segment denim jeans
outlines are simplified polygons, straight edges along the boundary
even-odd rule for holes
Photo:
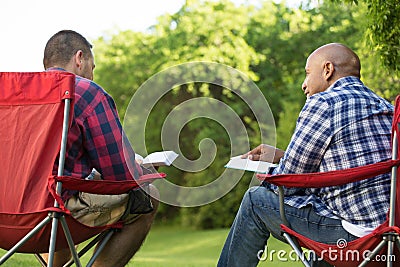
[[[246,267],[257,266],[260,255],[260,251],[265,249],[267,241],[271,234],[275,237],[285,242],[285,240],[281,235],[280,223],[282,223],[279,212],[279,200],[278,195],[264,187],[253,187],[248,190],[244,196],[240,207],[223,248],[218,263],[218,267],[228,266],[231,267]],[[316,241],[325,243],[334,244],[341,238],[347,241],[351,241],[357,238],[344,230],[341,224],[341,220],[324,217],[319,215],[314,212],[312,207],[308,206],[300,209],[285,205],[285,212],[292,229]]]

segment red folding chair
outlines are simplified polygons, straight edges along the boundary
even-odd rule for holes
[[[279,187],[280,204],[280,212],[283,223],[281,226],[282,234],[294,250],[305,266],[312,266],[312,259],[306,258],[306,253],[302,251],[301,247],[309,249],[320,258],[324,258],[325,261],[336,266],[377,266],[393,266],[394,261],[400,262],[400,213],[400,181],[397,180],[397,170],[400,163],[400,159],[399,155],[400,149],[399,143],[400,113],[400,96],[396,98],[395,112],[393,120],[392,141],[392,159],[387,161],[349,169],[319,173],[297,174],[271,175],[261,174],[257,175],[260,180],[264,180]],[[370,178],[385,173],[391,172],[390,208],[385,222],[379,226],[371,233],[353,241],[347,243],[344,247],[317,242],[306,237],[292,230],[286,218],[283,203],[283,187],[318,188],[330,186],[337,186]],[[333,257],[329,255],[329,251],[335,253]],[[397,249],[393,248],[397,245]]]
[[[12,73],[0,73],[0,211],[0,247],[8,251],[0,260],[0,265],[7,261],[14,253],[49,253],[48,266],[53,265],[55,251],[69,247],[73,257],[68,266],[75,262],[76,266],[81,266],[79,258],[98,242],[102,242],[87,265],[91,265],[115,230],[123,226],[121,222],[99,227],[92,227],[81,224],[71,216],[60,196],[63,188],[97,194],[120,194],[128,192],[132,189],[137,188],[139,183],[150,183],[153,179],[164,178],[165,173],[144,175],[137,180],[123,181],[85,180],[79,177],[67,177],[63,176],[67,136],[72,117],[74,96],[75,77],[72,73],[61,72]],[[97,235],[79,254],[75,249],[76,245]],[[52,174],[54,164],[58,155],[59,159],[57,176]],[[44,260],[38,255],[39,261],[46,267]],[[62,229],[57,228],[60,221]]]

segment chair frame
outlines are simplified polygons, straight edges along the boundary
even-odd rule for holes
[[[97,249],[86,266],[92,266],[95,260],[113,234],[119,229],[115,228],[110,228],[100,233],[78,253],[75,247],[73,239],[63,212],[57,211],[49,211],[47,216],[3,255],[0,259],[0,265],[4,264],[13,254],[18,253],[18,249],[26,243],[30,239],[37,234],[40,230],[51,222],[52,224],[51,228],[48,258],[48,264],[39,253],[34,255],[42,266],[48,266],[52,267],[54,263],[54,257],[56,248],[58,224],[61,224],[65,237],[72,255],[72,259],[63,266],[71,266],[74,262],[76,266],[81,267],[80,257],[98,243]],[[57,173],[58,177],[63,176],[66,153],[67,138],[69,129],[70,114],[72,102],[70,98],[63,99],[64,105],[61,142],[60,146],[58,172]],[[61,197],[62,187],[62,181],[56,181],[56,194]],[[57,209],[60,208],[60,204],[55,199],[53,207]],[[66,90],[65,94],[68,95],[70,92]]]
[[[36,169],[49,173],[39,173],[40,183],[30,180],[33,185],[41,186],[38,192],[48,199],[42,199],[41,210],[32,210],[32,206],[36,206],[35,202],[30,200],[27,210],[10,212],[7,208],[0,213],[5,222],[0,225],[5,230],[0,232],[5,238],[0,245],[8,251],[0,259],[0,266],[4,263],[13,255],[20,252],[34,254],[42,266],[54,266],[54,255],[57,250],[68,247],[72,255],[72,259],[63,266],[71,266],[74,262],[76,266],[82,266],[79,258],[97,244],[96,248],[87,265],[91,266],[114,233],[123,227],[123,221],[105,225],[92,227],[81,223],[72,217],[69,211],[65,206],[61,196],[62,189],[65,189],[103,195],[116,195],[126,193],[141,186],[166,177],[166,173],[147,173],[137,172],[140,176],[130,180],[117,181],[111,180],[86,180],[76,176],[64,176],[64,168],[67,151],[67,138],[74,108],[74,96],[75,74],[64,72],[54,71],[50,72],[0,72],[2,90],[0,105],[15,107],[27,104],[57,104],[50,116],[58,115],[50,119],[55,119],[57,127],[53,128],[51,123],[48,128],[57,131],[48,133],[53,139],[41,133],[40,146],[47,145],[50,140],[52,145],[46,153],[45,168]],[[90,240],[88,244],[78,252],[75,247],[75,242],[79,243]],[[59,156],[57,174],[52,173],[55,157]],[[16,189],[9,191],[24,194],[24,190],[19,191],[20,184],[14,183]],[[14,218],[29,218],[25,220],[21,219],[21,224],[13,225]],[[27,117],[22,127],[29,126],[32,118]],[[5,168],[6,178],[10,176],[15,177],[15,173],[8,173],[9,169]],[[48,264],[39,253],[48,253]],[[10,209],[17,209],[25,206],[16,202],[18,206]],[[47,187],[41,187],[44,183],[48,174]],[[24,146],[19,146],[16,153],[20,153]],[[38,161],[41,161],[36,155],[32,155],[28,154]],[[31,174],[24,169],[20,169],[23,174]],[[15,143],[5,142],[5,144],[10,144],[10,150]],[[4,155],[11,154],[6,150],[2,150]],[[15,111],[13,115],[25,115]],[[32,90],[23,91],[32,85]],[[22,136],[31,136],[24,131]],[[3,184],[2,189],[7,189],[7,184]],[[71,231],[76,227],[82,231]],[[36,196],[29,191],[28,196]],[[8,167],[6,159],[3,165]],[[7,179],[2,179],[1,182],[7,182]],[[6,117],[9,113],[1,113]],[[58,228],[60,222],[62,230]],[[25,198],[21,195],[20,200]],[[40,213],[40,217],[35,216]]]

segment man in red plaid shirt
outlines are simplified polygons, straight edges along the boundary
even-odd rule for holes
[[[94,168],[97,172],[97,178],[108,180],[131,180],[140,176],[143,172],[142,168],[134,161],[134,152],[130,146],[125,146],[123,130],[113,99],[109,94],[93,81],[94,57],[91,50],[92,46],[82,35],[73,31],[65,30],[57,33],[51,37],[46,45],[43,62],[46,71],[66,71],[76,74],[74,116],[67,143],[67,152],[65,164],[65,174],[84,178],[89,176]],[[129,195],[106,196],[89,194],[81,192],[63,192],[64,199],[73,216],[82,223],[92,226],[109,224],[118,221],[123,216],[125,225],[120,232],[115,233],[97,259],[94,266],[125,266],[140,247],[150,229],[158,204],[154,199],[146,198],[141,189],[134,193],[135,203],[128,205]],[[55,258],[55,266],[62,266],[70,257],[69,250],[57,252]],[[155,187],[150,187],[151,195],[157,194]],[[128,168],[128,164],[133,165],[133,175]],[[132,204],[133,208],[127,209]],[[138,198],[145,201],[137,201]]]

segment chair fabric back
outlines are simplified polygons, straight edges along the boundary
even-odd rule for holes
[[[73,111],[73,102],[75,83],[75,75],[65,72],[34,72],[30,73],[8,72],[1,72],[0,77],[0,248],[8,249],[47,216],[48,211],[53,210],[54,199],[50,193],[54,188],[48,188],[48,180],[52,175],[54,163],[58,155],[60,147],[64,113],[64,99],[71,99],[70,115]],[[48,229],[43,229],[32,240],[22,247],[20,251],[47,251],[49,235]],[[59,244],[66,243],[61,238]]]
[[[49,177],[52,173],[55,160],[59,152],[60,147],[64,108],[63,98],[73,98],[74,94],[75,75],[64,72],[41,72],[37,73],[0,73],[0,166],[0,213],[16,213],[16,214],[37,212],[53,206],[54,200],[49,194],[47,186]]]
[[[55,192],[55,182],[59,181],[69,189],[97,194],[121,194],[138,187],[138,183],[149,183],[156,179],[165,178],[165,173],[158,173],[143,175],[138,180],[118,181],[95,180],[89,181],[85,180],[80,177],[58,176],[55,164],[60,152],[60,148],[66,99],[70,100],[69,127],[73,118],[73,106],[75,83],[75,75],[67,72],[50,71],[52,72],[18,73],[0,73],[0,248],[9,250],[23,238],[33,229],[44,221],[48,221],[49,211],[55,211],[65,217],[74,244],[78,244],[110,228],[122,228],[123,222],[119,221],[113,224],[95,227],[84,225],[75,220],[64,206],[61,199]],[[52,223],[48,223],[19,248],[17,252],[36,253],[49,252],[50,232]],[[62,228],[58,226],[56,241],[56,250],[69,247]],[[56,198],[61,207],[53,207]]]

